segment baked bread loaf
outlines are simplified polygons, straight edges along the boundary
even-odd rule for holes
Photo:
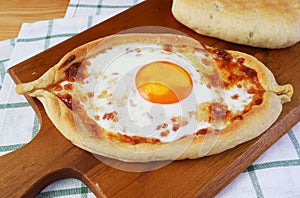
[[[195,0],[173,0],[172,12],[175,18],[180,22],[200,34],[217,38],[231,42],[246,45],[265,48],[283,48],[291,46],[298,42],[300,39],[300,0],[294,0],[289,1],[283,0],[278,0],[248,1],[247,2],[240,0],[215,0],[211,1]]]

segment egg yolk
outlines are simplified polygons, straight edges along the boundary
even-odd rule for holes
[[[153,103],[164,104],[169,104],[176,103],[182,100],[188,96],[191,92],[193,87],[192,80],[189,74],[184,69],[177,65],[173,63],[165,61],[157,61],[148,64],[142,67],[138,72],[136,76],[135,82],[139,93],[144,99]]]

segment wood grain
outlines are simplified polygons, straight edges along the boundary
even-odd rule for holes
[[[129,172],[116,169],[103,163],[104,158],[100,160],[91,154],[74,146],[61,136],[49,120],[40,102],[34,98],[26,97],[38,114],[41,124],[41,130],[31,143],[14,152],[0,157],[0,197],[33,197],[48,184],[58,179],[68,177],[75,177],[85,182],[97,196],[118,197],[195,197],[212,197],[228,184],[245,169],[259,156],[300,120],[300,55],[300,43],[292,47],[280,50],[273,50],[261,49],[238,45],[199,35],[177,22],[170,13],[171,0],[166,0],[164,4],[157,0],[148,0],[111,19],[100,24],[50,49],[11,68],[9,72],[16,83],[32,81],[37,78],[57,62],[65,54],[74,48],[92,40],[135,27],[140,27],[137,32],[151,31],[156,32],[169,31],[163,28],[146,28],[140,26],[162,26],[178,30],[204,43],[215,47],[242,51],[254,55],[267,65],[274,74],[280,84],[290,83],[294,86],[295,92],[291,102],[284,105],[282,113],[277,121],[262,135],[248,142],[220,154],[195,160],[187,160],[177,161],[156,170],[144,172]],[[154,163],[148,163],[144,164],[134,163],[127,164],[110,159],[118,165],[139,167],[141,169],[151,166],[158,166]]]
[[[32,22],[41,20],[45,20],[64,17],[67,7],[69,3],[69,0],[42,0],[44,1],[36,0],[0,0],[0,41],[2,40],[9,39],[17,37],[19,31],[22,23],[27,22]]]

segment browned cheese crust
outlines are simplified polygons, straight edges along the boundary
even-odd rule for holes
[[[169,143],[144,143],[134,144],[118,141],[111,141],[105,134],[105,129],[95,124],[92,119],[88,118],[86,111],[79,108],[75,111],[70,109],[55,95],[47,90],[48,87],[65,78],[65,71],[74,63],[92,57],[113,46],[132,42],[172,44],[177,45],[183,44],[203,48],[203,46],[193,39],[183,36],[167,34],[129,34],[127,35],[115,35],[99,39],[79,47],[68,53],[54,66],[38,79],[31,82],[18,84],[15,91],[19,94],[27,94],[32,97],[37,97],[42,103],[48,116],[60,132],[75,145],[93,153],[112,158],[124,161],[137,162],[142,162],[164,160],[192,159],[219,153],[258,136],[271,126],[281,113],[283,103],[290,101],[293,91],[292,86],[288,84],[282,86],[278,85],[271,71],[254,57],[240,52],[232,51],[227,51],[233,58],[245,58],[244,66],[245,65],[257,71],[259,80],[265,91],[262,104],[254,106],[250,111],[243,115],[243,119],[234,121],[227,127],[219,133],[210,133],[203,135],[188,136]]]
[[[224,40],[235,43],[266,48],[283,48],[296,44],[300,39],[300,0],[294,0],[290,1],[282,0],[247,1],[247,2],[240,0],[214,0],[210,1],[196,0],[173,0],[172,12],[175,18],[180,22],[200,34],[218,38]]]

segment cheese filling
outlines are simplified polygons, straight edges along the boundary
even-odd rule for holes
[[[228,89],[218,89],[207,85],[205,77],[200,69],[194,66],[199,64],[208,67],[201,60],[207,60],[207,54],[198,52],[196,54],[199,63],[195,64],[188,59],[184,53],[166,51],[161,45],[154,45],[135,43],[117,46],[107,50],[88,60],[89,62],[87,69],[89,76],[79,83],[75,82],[69,82],[80,94],[79,100],[81,104],[87,111],[88,116],[92,119],[100,126],[114,134],[121,134],[129,136],[136,136],[159,139],[162,142],[171,142],[185,136],[195,134],[206,129],[221,130],[225,128],[230,124],[230,120],[225,119],[228,111],[234,114],[242,113],[245,107],[251,103],[254,94],[250,94],[245,87],[235,85]],[[174,64],[179,66],[188,73],[192,83],[192,92],[186,97],[177,102],[170,104],[159,104],[146,100],[139,92],[135,82],[137,74],[144,66],[155,62],[160,62]],[[158,73],[154,75],[161,75],[161,79],[168,78],[169,73]],[[205,104],[207,107],[203,112],[199,112],[199,107]],[[56,90],[54,94],[61,94],[67,90]],[[67,83],[63,81],[59,84],[64,88]],[[209,105],[214,103],[222,104],[217,106]],[[157,90],[158,94],[163,91]],[[152,82],[150,78],[148,82]]]

